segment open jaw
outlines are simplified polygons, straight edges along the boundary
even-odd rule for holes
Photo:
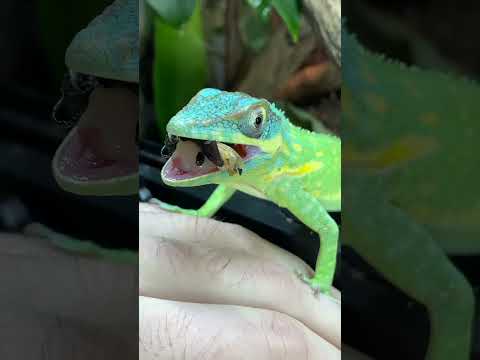
[[[119,190],[119,183],[128,186],[138,186],[138,163],[136,139],[136,131],[138,119],[138,96],[132,91],[124,87],[97,87],[92,92],[89,98],[88,106],[80,118],[77,125],[73,128],[57,150],[52,165],[55,177],[60,186],[68,191],[81,194],[89,194],[106,195],[131,193],[131,190]]]
[[[241,175],[243,170],[243,165],[263,152],[258,147],[251,145],[224,143],[214,141],[202,140],[181,137],[177,139],[176,148],[162,170],[162,178],[169,182],[195,179],[222,172],[227,172],[231,175]]]

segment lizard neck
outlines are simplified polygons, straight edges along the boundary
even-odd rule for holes
[[[283,159],[287,163],[294,165],[298,165],[317,158],[321,152],[324,155],[333,155],[333,153],[340,152],[340,139],[333,135],[315,132],[293,125],[286,117],[283,123],[282,134],[283,140],[278,152],[278,157]]]

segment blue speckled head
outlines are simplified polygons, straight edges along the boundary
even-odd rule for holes
[[[167,126],[167,132],[172,135],[205,140],[215,140],[221,142],[226,142],[259,146],[263,148],[266,144],[265,140],[273,140],[280,132],[282,118],[277,110],[267,100],[255,98],[241,92],[229,92],[211,88],[205,88],[197,93],[187,105],[170,120]]]
[[[139,0],[116,0],[109,6],[84,29],[76,35],[67,49],[65,56],[65,61],[68,68],[73,71],[106,78],[139,83]]]
[[[248,182],[247,174],[253,171],[268,171],[268,161],[275,159],[277,154],[281,154],[282,145],[284,141],[284,133],[288,133],[290,124],[282,112],[266,100],[255,98],[243,93],[222,91],[217,89],[207,88],[198,92],[184,108],[171,118],[167,126],[167,132],[171,135],[202,140],[209,140],[224,143],[230,143],[231,147],[242,157],[242,163],[235,163],[241,167],[242,173],[231,173],[232,167],[223,168],[217,167],[212,163],[205,165],[203,161],[198,165],[197,160],[199,148],[186,150],[187,145],[181,142],[183,151],[177,149],[162,169],[162,180],[167,184],[177,186],[195,186],[214,183],[218,184],[229,182]],[[224,158],[225,152],[221,152],[223,160],[238,161],[238,157],[229,155]],[[254,175],[250,179],[255,180]]]

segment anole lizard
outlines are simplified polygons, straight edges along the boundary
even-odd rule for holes
[[[303,274],[302,278],[315,292],[330,293],[336,264],[339,230],[337,225],[328,212],[341,210],[341,143],[339,138],[329,134],[315,133],[292,125],[281,110],[268,100],[255,98],[241,92],[229,92],[211,88],[206,88],[197,93],[187,105],[168,122],[167,133],[178,141],[176,150],[162,169],[161,175],[164,182],[172,186],[195,186],[209,184],[219,185],[204,205],[198,210],[183,209],[160,201],[155,201],[164,209],[189,215],[210,217],[238,190],[257,197],[270,200],[280,206],[288,209],[305,224],[320,235],[321,243],[313,278]]]

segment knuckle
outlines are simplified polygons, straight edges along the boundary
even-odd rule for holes
[[[261,266],[261,274],[264,278],[268,280],[270,284],[274,285],[276,289],[284,294],[290,294],[287,296],[300,296],[302,293],[303,284],[299,280],[294,271],[288,267],[282,264],[277,263],[270,261],[263,260]]]
[[[189,264],[192,256],[192,250],[190,245],[188,244],[170,240],[165,238],[160,238],[153,242],[151,247],[146,251],[140,251],[140,263],[145,266],[149,263],[164,266],[165,269],[175,273]]]
[[[216,274],[221,274],[229,271],[231,267],[233,257],[227,249],[217,248],[214,248],[207,250],[206,254],[204,257],[205,261],[204,262],[207,273]]]

